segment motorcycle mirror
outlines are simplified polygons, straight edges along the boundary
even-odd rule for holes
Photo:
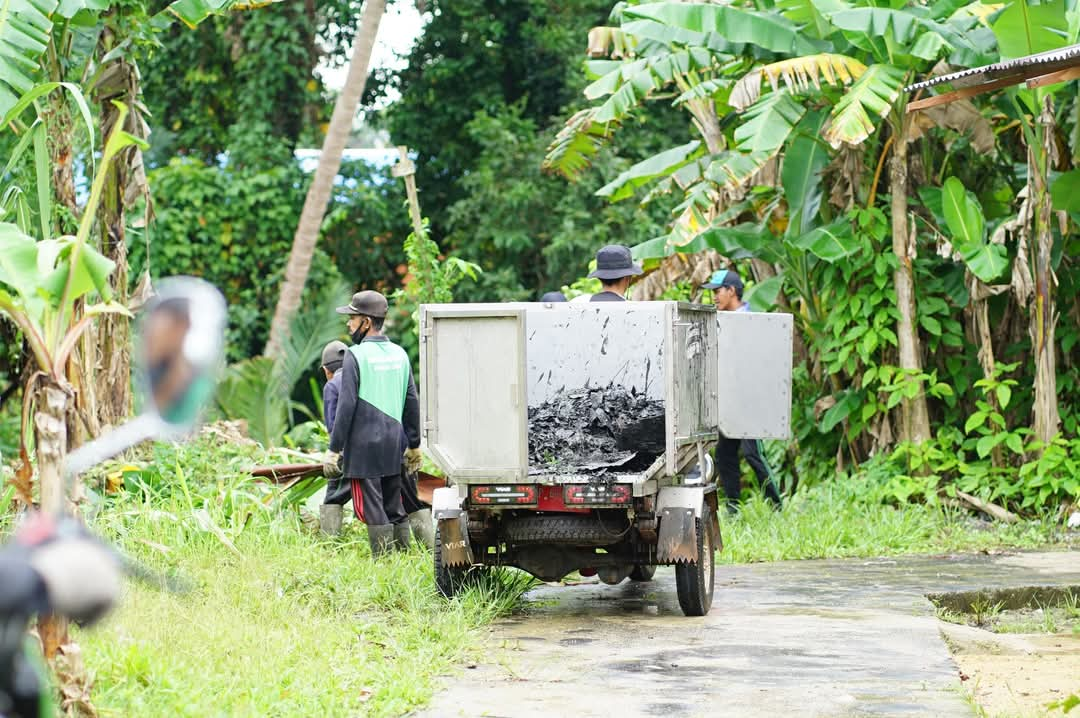
[[[174,277],[161,280],[154,296],[147,302],[138,320],[134,351],[137,386],[142,398],[143,411],[139,416],[99,438],[84,445],[67,457],[66,474],[70,478],[146,439],[158,437],[182,436],[195,428],[206,405],[212,397],[224,352],[224,335],[227,317],[225,299],[213,285],[195,277]]]
[[[148,302],[139,320],[136,347],[138,375],[145,408],[156,413],[172,433],[184,433],[192,429],[212,396],[223,357],[226,304],[220,292],[208,282],[192,277],[177,277],[164,280],[158,286],[156,295]]]

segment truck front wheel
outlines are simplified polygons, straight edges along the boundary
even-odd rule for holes
[[[631,581],[645,582],[653,580],[657,568],[655,565],[641,564],[636,564],[629,575]]]
[[[680,605],[685,616],[705,616],[711,607],[714,585],[714,550],[712,533],[709,529],[710,510],[707,505],[703,507],[701,517],[695,520],[696,546],[696,561],[677,563],[675,567],[677,592]]]

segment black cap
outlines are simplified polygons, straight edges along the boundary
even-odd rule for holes
[[[641,275],[644,271],[633,260],[630,249],[622,245],[608,245],[598,250],[596,257],[597,268],[587,276],[606,280],[617,279],[629,276]]]
[[[321,360],[321,365],[331,371],[335,371],[342,366],[345,352],[347,351],[347,346],[341,341],[336,340],[327,344],[322,351]]]
[[[735,289],[740,295],[744,287],[742,280],[734,270],[721,269],[713,272],[708,282],[702,285],[702,289],[717,289],[721,287],[730,287]]]
[[[566,302],[568,301],[565,295],[559,291],[551,291],[545,293],[541,296],[540,301],[546,303],[555,303]]]
[[[350,304],[336,309],[337,313],[349,315],[362,315],[371,317],[384,318],[388,310],[388,301],[381,293],[370,290],[364,290],[354,294]]]

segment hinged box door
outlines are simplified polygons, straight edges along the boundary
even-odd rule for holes
[[[670,375],[668,381],[668,405],[667,470],[669,474],[679,473],[683,459],[690,455],[696,463],[696,451],[687,452],[683,447],[716,441],[717,435],[717,378],[718,374],[717,329],[714,308],[706,306],[670,303],[669,310],[667,365]]]
[[[425,306],[422,315],[421,370],[422,419],[427,448],[440,468],[454,481],[476,478],[498,481],[520,481],[527,477],[527,408],[525,394],[525,340],[523,312],[517,308],[494,313],[488,310],[482,317],[460,308],[440,310],[437,306]]]
[[[790,314],[737,312],[722,311],[716,314],[718,333],[718,421],[721,432],[728,438],[785,439],[790,437],[790,421],[792,394],[792,337],[793,319]]]

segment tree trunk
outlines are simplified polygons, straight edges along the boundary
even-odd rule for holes
[[[722,151],[726,145],[725,137],[721,128],[715,105],[712,99],[706,100],[693,100],[688,103],[693,120],[705,143],[708,150],[711,154],[716,154]]]
[[[127,419],[133,409],[130,385],[130,320],[120,314],[107,314],[99,317],[92,336],[82,343],[85,354],[83,366],[93,371],[84,373],[89,389],[95,393],[93,420],[101,427],[115,426]],[[135,146],[126,148],[108,167],[98,214],[100,230],[100,251],[117,264],[110,281],[115,300],[126,305],[128,300],[128,267],[126,245],[126,210],[137,197],[142,196],[149,202],[141,151]],[[141,111],[138,68],[122,55],[104,68],[94,88],[95,99],[101,107],[101,136],[108,137],[120,115],[113,100],[121,101],[130,109],[124,129],[136,137],[147,139],[149,133]],[[97,54],[104,57],[119,41],[113,28],[107,24],[99,39]]]
[[[334,180],[340,168],[342,154],[351,131],[354,117],[367,80],[370,59],[379,25],[385,10],[386,0],[365,0],[345,85],[337,99],[314,177],[306,197],[286,268],[279,298],[272,321],[269,339],[263,354],[269,356],[276,356],[288,331],[288,324],[299,305],[326,208],[330,198]]]
[[[890,164],[890,180],[893,250],[898,260],[898,268],[893,275],[900,317],[897,328],[900,369],[918,373],[922,372],[920,343],[917,330],[913,263],[915,255],[914,234],[908,224],[907,117],[900,121],[896,134]],[[905,398],[901,404],[901,435],[903,440],[919,443],[930,438],[929,418],[924,389],[920,379],[918,393],[913,399]]]
[[[1055,327],[1056,323],[1055,292],[1056,281],[1051,264],[1051,253],[1053,245],[1051,196],[1047,184],[1047,177],[1052,157],[1054,137],[1054,121],[1052,109],[1052,97],[1047,95],[1038,123],[1039,131],[1037,135],[1042,141],[1042,145],[1028,148],[1030,177],[1034,203],[1033,232],[1034,249],[1033,256],[1035,292],[1029,327],[1035,364],[1034,434],[1046,444],[1057,434],[1060,421],[1056,393]]]
[[[70,397],[68,389],[58,384],[50,377],[45,376],[40,379],[36,402],[37,406],[34,418],[36,457],[39,477],[40,503],[41,510],[46,513],[57,515],[67,512],[63,472],[67,443],[67,419]],[[50,617],[39,619],[39,632],[46,658],[51,659],[56,656],[59,647],[67,642],[67,622],[61,618]]]
[[[47,141],[52,180],[53,195],[57,206],[64,208],[58,215],[54,210],[54,216],[49,223],[58,234],[74,233],[77,225],[78,209],[74,179],[73,118],[67,103],[66,90],[58,89],[48,95],[47,108],[43,114],[44,123],[47,130]]]

